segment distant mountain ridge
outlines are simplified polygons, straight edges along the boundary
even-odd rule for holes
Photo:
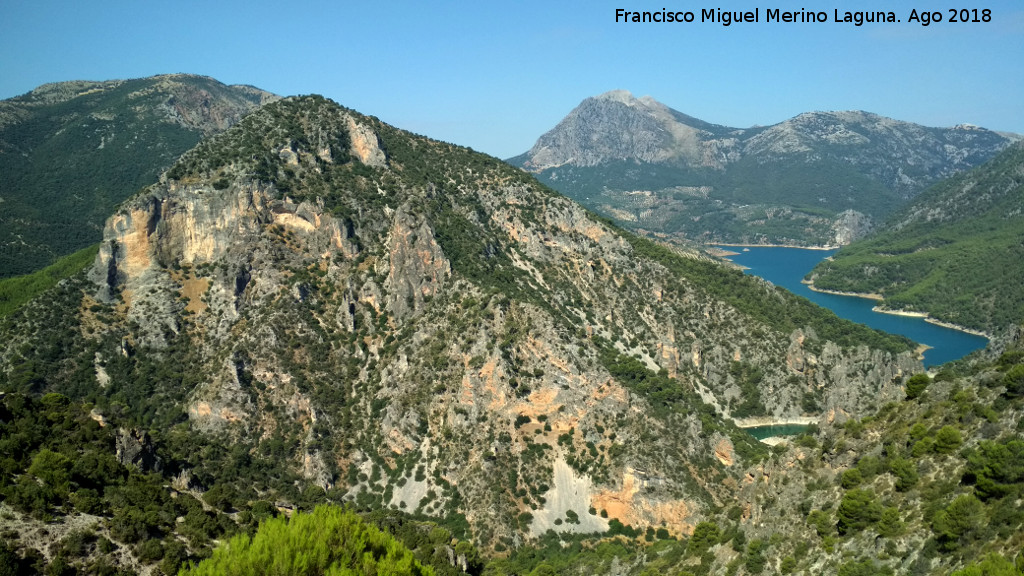
[[[785,244],[844,244],[868,231],[871,224],[931,184],[986,161],[1013,141],[1014,137],[963,123],[952,128],[930,128],[861,111],[809,112],[771,126],[742,129],[708,123],[672,109],[650,97],[637,98],[621,90],[586,99],[527,152],[508,161],[536,174],[542,181],[630,227],[672,237],[684,237],[706,242]]]
[[[0,193],[3,209],[0,213],[0,278],[38,270],[59,257],[99,241],[103,222],[117,204],[140,188],[156,181],[157,175],[204,136],[225,130],[255,108],[278,97],[252,86],[228,86],[208,77],[178,73],[130,80],[60,82],[43,85],[26,94],[0,102]]]

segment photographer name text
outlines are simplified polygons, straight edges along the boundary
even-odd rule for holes
[[[719,8],[708,8],[699,10],[675,11],[664,9],[660,11],[632,11],[620,8],[615,10],[615,23],[712,23],[728,27],[734,24],[747,23],[809,24],[820,23],[837,23],[854,25],[906,23],[928,26],[935,24],[983,24],[992,22],[992,10],[979,8],[947,8],[939,10],[912,8],[908,12],[882,11],[849,11],[838,9],[830,11],[816,11],[804,10],[792,11],[770,8],[736,11]]]

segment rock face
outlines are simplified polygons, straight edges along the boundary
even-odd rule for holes
[[[737,129],[707,123],[675,111],[649,97],[635,98],[621,90],[586,99],[524,154],[509,161],[535,173],[544,182],[592,208],[634,228],[708,242],[726,242],[818,245],[850,242],[868,231],[862,225],[850,226],[848,212],[862,212],[861,222],[884,218],[895,207],[933,183],[986,161],[1012,141],[1012,137],[967,124],[948,128],[930,128],[861,111],[809,112],[772,126]]]
[[[861,111],[808,112],[768,128],[744,139],[743,156],[761,157],[763,162],[788,156],[801,157],[811,165],[817,157],[828,156],[857,167],[857,171],[878,181],[902,198],[909,198],[933,183],[980,164],[1011,143],[1011,139],[998,133],[976,126],[958,125],[951,128],[930,128]]]
[[[159,472],[162,468],[160,459],[156,454],[153,446],[146,431],[119,429],[116,438],[116,455],[117,461],[126,466],[133,466],[142,471],[154,471]]]
[[[818,416],[829,409],[857,415],[900,392],[903,376],[921,368],[907,346],[826,315],[780,290],[708,261],[680,254],[609,227],[566,198],[555,195],[515,168],[464,149],[409,135],[317,96],[271,103],[183,156],[162,181],[129,200],[108,220],[81,313],[89,315],[90,329],[76,332],[91,375],[105,358],[109,393],[154,372],[178,384],[155,388],[138,402],[161,418],[164,410],[180,409],[193,433],[225,438],[233,453],[256,459],[269,455],[298,478],[371,506],[391,506],[438,516],[462,515],[485,545],[553,530],[600,530],[611,520],[687,534],[710,508],[728,501],[746,460],[763,448],[727,421],[738,410],[780,417],[803,414],[811,396]],[[256,479],[260,493],[275,490],[269,480]],[[124,342],[130,344],[131,358],[119,361]],[[870,348],[871,337],[891,349]],[[754,389],[755,401],[740,397]]]
[[[834,235],[832,245],[843,246],[868,235],[873,228],[871,219],[861,212],[852,209],[841,212],[833,225]]]
[[[202,138],[227,129],[257,107],[278,97],[250,86],[227,86],[207,77],[177,74],[140,79],[99,82],[76,81],[44,85],[22,96],[0,102],[0,188],[3,192],[4,209],[0,216],[0,256],[0,277],[25,273],[52,263],[53,259],[99,241],[103,224],[116,205],[152,182],[179,156]]]
[[[636,99],[627,91],[619,90],[586,99],[552,130],[542,136],[526,155],[523,166],[531,171],[540,173],[546,170],[568,164],[580,167],[592,167],[611,161],[629,160],[644,163],[659,163],[677,159],[698,166],[722,167],[736,151],[736,139],[717,137],[734,131],[726,127],[710,125],[675,111],[649,97]]]

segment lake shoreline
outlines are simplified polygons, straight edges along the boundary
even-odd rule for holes
[[[931,324],[985,338],[991,340],[992,336],[988,333],[930,317],[929,313],[925,312],[887,309],[880,306],[876,306],[871,309],[879,313],[898,316],[922,318],[926,322]]]
[[[791,417],[783,419],[768,416],[763,417],[733,418],[732,420],[735,425],[742,429],[769,426],[779,426],[796,425],[805,426],[818,423],[822,419],[819,417]]]
[[[811,250],[826,251],[839,249],[842,246],[831,246],[827,245],[823,246],[805,246],[781,244],[756,244],[724,243],[719,243],[706,244],[705,247],[720,246],[758,248],[791,248]]]
[[[819,288],[815,286],[812,280],[801,280],[809,289],[815,292],[840,296],[852,297],[872,300],[877,301],[883,301],[884,297],[882,295],[874,293],[862,293],[838,291],[834,290]]]
[[[952,323],[932,318],[929,313],[914,311],[889,309],[880,304],[872,308],[872,312],[897,316],[919,318],[931,324],[992,340],[992,336],[988,333]],[[809,289],[819,293],[867,299],[879,302],[884,302],[884,296],[876,293],[864,293],[848,292],[825,289],[816,287],[812,280],[801,280]]]
[[[705,251],[714,256],[721,258],[726,258],[726,259],[730,256],[735,256],[741,253],[716,247],[705,247]]]
[[[924,353],[928,350],[932,349],[933,347],[926,344],[919,344],[919,346],[915,349],[915,353],[918,359],[922,361],[924,360]]]
[[[751,417],[740,419],[733,419],[739,428],[762,443],[771,446],[790,441],[791,437],[804,433],[807,428],[820,422],[821,417],[792,417],[781,419],[774,417]],[[763,431],[774,435],[761,437]]]
[[[769,247],[750,247],[732,258],[733,265],[752,267],[744,273],[758,275],[777,286],[781,286],[834,312],[839,316],[893,334],[901,334],[920,344],[927,344],[928,348],[918,348],[914,352],[926,367],[941,365],[989,345],[990,335],[969,328],[935,320],[927,315],[906,310],[888,310],[882,294],[855,293],[824,289],[815,286],[809,271],[831,252],[812,251],[805,248]]]

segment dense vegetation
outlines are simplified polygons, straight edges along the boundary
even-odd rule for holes
[[[21,276],[0,280],[0,316],[5,316],[55,285],[59,281],[75,275],[93,262],[98,250],[98,244],[83,249],[73,254],[61,258],[53,264],[41,270]]]
[[[279,505],[245,489],[249,481],[260,473],[245,468],[247,457],[234,450],[226,454],[214,439],[185,434],[180,430],[143,436],[141,450],[153,456],[135,463],[123,461],[125,438],[139,430],[118,428],[132,419],[102,417],[97,410],[53,392],[37,398],[16,393],[0,394],[0,569],[2,574],[133,574],[139,564],[125,562],[124,551],[142,565],[156,565],[162,574],[173,575],[186,560],[194,563],[210,556],[216,541],[235,534],[227,552],[220,551],[189,574],[224,573],[223,562],[239,566],[246,565],[233,555],[242,549],[255,556],[270,548],[295,567],[327,545],[336,554],[342,552],[333,542],[365,540],[366,548],[360,548],[355,567],[374,566],[382,575],[386,566],[416,568],[396,574],[457,574],[444,551],[452,541],[452,534],[435,523],[412,518],[395,510],[368,515],[371,525],[337,508],[320,508],[291,522],[266,522],[280,515]],[[48,548],[40,548],[45,534],[12,530],[31,518],[45,523],[77,516],[83,520]],[[311,510],[318,504],[340,500],[340,495],[314,490],[293,493],[288,506]],[[468,567],[479,570],[477,552],[467,543],[452,546]],[[295,542],[313,547],[290,556],[282,541]],[[204,467],[192,468],[198,459],[220,470],[215,477],[204,475]],[[312,531],[327,539],[317,543],[302,535]],[[277,567],[281,565],[256,559],[257,565]],[[328,565],[339,556],[327,556]],[[363,551],[370,555],[363,563]]]
[[[863,343],[873,347],[893,352],[901,352],[911,349],[911,342],[905,337],[890,334],[842,319],[829,310],[816,306],[805,299],[783,290],[770,290],[760,279],[743,274],[740,270],[728,270],[711,261],[683,257],[664,246],[647,239],[629,234],[627,238],[639,254],[657,261],[682,277],[687,278],[744,312],[786,333],[798,328],[811,327],[823,338],[845,346]]]
[[[1019,500],[1024,491],[1024,443],[1019,422],[1024,409],[1019,392],[1009,387],[1024,355],[1015,349],[993,363],[980,363],[959,374],[943,371],[933,383],[926,375],[928,386],[903,402],[883,407],[878,413],[840,426],[815,428],[774,450],[764,469],[771,471],[751,510],[728,506],[713,518],[699,523],[689,538],[676,541],[652,533],[636,540],[607,541],[584,547],[570,539],[557,540],[553,534],[505,559],[490,562],[485,573],[504,574],[608,573],[625,565],[629,574],[841,574],[850,576],[917,575],[1016,575],[1024,573],[1024,511]]]
[[[924,193],[909,207],[898,213],[880,233],[843,248],[829,261],[822,262],[810,273],[817,287],[833,290],[882,294],[885,307],[926,312],[935,318],[971,328],[993,332],[1000,331],[1024,321],[1024,215],[1020,212],[1024,199],[1024,147],[1016,144],[983,166],[939,184]]]
[[[773,522],[766,531],[743,517],[741,507],[730,506],[697,525],[691,536],[678,540],[662,530],[635,531],[616,523],[604,537],[550,534],[516,549],[510,556],[482,561],[470,545],[453,543],[451,534],[435,524],[411,518],[397,511],[380,511],[361,518],[337,508],[316,507],[329,493],[296,502],[300,509],[313,511],[285,520],[271,501],[241,498],[221,483],[184,490],[167,487],[177,468],[170,446],[182,440],[169,436],[154,440],[161,464],[147,470],[120,461],[115,446],[119,432],[114,421],[100,421],[89,408],[54,393],[37,398],[11,393],[0,398],[0,512],[9,527],[18,513],[45,520],[68,518],[76,511],[89,520],[63,536],[43,554],[34,538],[8,529],[0,546],[0,560],[8,573],[129,574],[137,564],[124,564],[122,552],[129,552],[142,565],[157,565],[164,574],[173,574],[183,561],[195,564],[186,574],[224,573],[255,574],[347,566],[359,574],[461,574],[460,565],[473,574],[608,573],[614,566],[627,567],[630,574],[707,573],[748,574],[832,573],[853,575],[942,574],[928,568],[934,559],[963,560],[957,576],[1021,574],[1020,537],[1024,532],[1024,445],[1017,425],[1024,403],[1019,392],[1006,387],[1023,367],[1024,354],[1012,351],[993,364],[977,366],[960,376],[944,372],[920,396],[832,430],[815,430],[774,451],[771,462],[800,461],[799,465],[766,483],[756,494],[759,515],[806,518],[790,525]],[[879,560],[851,553],[873,541],[886,551]],[[833,483],[826,480],[828,462],[843,463]],[[214,550],[212,539],[227,540]]]
[[[217,509],[209,510],[192,494],[168,491],[165,485],[168,478],[148,470],[122,464],[116,456],[117,429],[91,416],[89,408],[58,394],[48,394],[38,399],[18,394],[7,394],[0,398],[0,492],[4,506],[45,522],[79,513],[90,519],[60,539],[48,552],[48,559],[40,555],[36,541],[41,535],[6,533],[8,561],[22,568],[18,573],[115,573],[117,551],[126,546],[143,564],[159,563],[165,574],[174,574],[183,561],[208,555],[212,540],[241,528]],[[265,502],[256,506],[256,515],[247,512],[241,523],[254,525],[263,517],[277,512]],[[3,512],[4,524],[10,526],[15,517],[8,511]]]
[[[840,212],[853,208],[879,219],[901,204],[900,197],[880,183],[841,161],[828,159],[812,165],[797,159],[761,164],[749,157],[729,167],[728,171],[679,167],[671,164],[646,164],[628,161],[611,161],[596,167],[576,167],[569,165],[547,170],[537,175],[541,181],[585,206],[614,220],[622,226],[636,230],[678,236],[702,242],[737,242],[810,245],[826,245],[833,241],[832,223]],[[835,182],[845,182],[844,193],[835,193]],[[650,194],[626,194],[635,190],[650,191]]]
[[[327,576],[341,576],[363,574],[376,574],[380,576],[434,576],[433,570],[420,564],[408,549],[388,534],[365,522],[355,514],[336,507],[318,506],[310,513],[297,512],[288,519],[280,518],[270,519],[262,523],[254,536],[237,535],[215,550],[211,557],[181,572],[182,576],[258,575],[297,576],[320,574]]]

